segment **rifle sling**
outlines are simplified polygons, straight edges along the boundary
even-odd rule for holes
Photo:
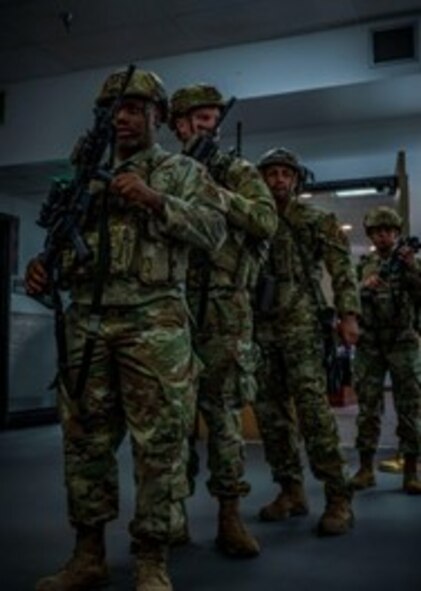
[[[67,362],[68,358],[67,351],[67,345],[65,333],[65,316],[63,308],[63,304],[58,287],[58,283],[55,277],[52,284],[52,299],[54,310],[54,329],[57,346],[58,364],[58,374],[53,381],[50,387],[51,388],[57,385],[58,376],[61,376],[64,384],[68,384],[68,367]]]
[[[89,316],[88,331],[82,356],[82,360],[77,379],[75,389],[69,394],[72,399],[81,401],[88,377],[96,340],[98,335],[101,317],[101,305],[104,285],[109,265],[109,255],[110,243],[108,227],[108,199],[104,192],[101,203],[99,226],[98,265],[94,279],[93,292],[93,297]]]

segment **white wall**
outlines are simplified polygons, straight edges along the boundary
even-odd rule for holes
[[[397,119],[332,127],[279,131],[269,134],[244,137],[244,156],[254,160],[267,149],[277,146],[284,146],[297,152],[303,161],[316,174],[316,181],[323,181],[372,176],[383,176],[395,174],[396,158],[399,150],[404,150],[407,158],[407,170],[409,178],[410,202],[410,231],[421,236],[421,118]],[[225,145],[234,145],[234,138],[226,138]]]
[[[235,95],[240,99],[262,97],[313,89],[358,84],[375,80],[420,73],[421,67],[417,61],[381,68],[373,68],[370,61],[369,34],[372,24],[356,26],[282,39],[247,44],[140,62],[141,67],[154,70],[162,76],[169,92],[184,84],[204,80],[215,83],[228,95]],[[91,121],[90,107],[102,80],[113,68],[75,72],[65,76],[25,82],[6,87],[6,122],[0,129],[0,165],[45,161],[67,158],[76,138]]]

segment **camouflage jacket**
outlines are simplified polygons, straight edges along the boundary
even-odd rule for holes
[[[218,184],[219,194],[225,205],[227,224],[227,237],[221,249],[211,253],[209,258],[204,258],[200,251],[192,252],[188,286],[192,291],[200,289],[203,267],[210,264],[209,288],[236,288],[243,289],[251,286],[256,275],[256,269],[261,257],[263,243],[274,235],[278,223],[275,203],[267,187],[256,168],[248,161],[218,152],[213,158],[208,170]]]
[[[355,273],[352,265],[348,240],[333,213],[328,213],[309,204],[300,202],[295,199],[289,202],[283,214],[279,216],[279,225],[270,249],[270,253],[263,272],[274,276],[276,281],[273,316],[277,323],[292,325],[301,325],[307,316],[311,320],[319,308],[324,305],[324,296],[321,285],[324,264],[330,276],[333,295],[333,303],[339,315],[360,312]]]
[[[409,268],[402,265],[396,265],[388,266],[389,260],[380,257],[376,251],[361,257],[357,270],[360,283],[360,290],[362,314],[361,323],[363,334],[374,333],[378,335],[380,331],[398,333],[402,331],[412,330],[418,321],[419,308],[421,304],[421,262],[417,259],[415,268]],[[362,286],[364,280],[373,274],[380,274],[384,284],[374,290]]]
[[[226,235],[225,204],[205,169],[191,159],[181,155],[172,155],[156,144],[150,149],[138,152],[126,162],[115,162],[115,170],[122,169],[136,172],[149,186],[164,195],[164,216],[158,217],[140,208],[127,206],[121,199],[110,197],[109,232],[109,267],[103,295],[103,305],[138,305],[150,299],[156,299],[169,293],[178,293],[186,279],[189,250],[193,247],[214,251],[220,247]],[[90,304],[92,297],[93,278],[98,259],[98,215],[93,215],[85,226],[84,237],[92,249],[94,256],[88,264],[73,269],[74,254],[71,250],[63,254],[63,274],[68,276],[70,291],[73,301]]]

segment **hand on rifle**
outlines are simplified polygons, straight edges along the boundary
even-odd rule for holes
[[[48,276],[45,268],[43,264],[40,259],[36,257],[29,262],[26,270],[25,277],[25,288],[28,295],[37,295],[45,293],[48,291]]]
[[[337,329],[340,337],[345,345],[347,346],[356,345],[359,335],[359,328],[357,318],[355,314],[351,313],[346,314],[339,320]]]
[[[382,279],[378,273],[372,273],[366,277],[362,282],[361,286],[370,290],[374,290],[386,286],[386,282]]]
[[[125,200],[128,205],[133,205],[149,209],[162,216],[164,208],[164,204],[162,195],[150,187],[134,172],[123,172],[118,174],[113,179],[110,184],[111,191]]]
[[[416,261],[414,249],[409,246],[402,246],[399,250],[397,255],[399,259],[403,264],[406,267],[410,269],[416,267]]]

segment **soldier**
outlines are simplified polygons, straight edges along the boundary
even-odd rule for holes
[[[312,471],[325,484],[326,508],[318,523],[318,535],[336,535],[346,533],[353,524],[350,487],[343,471],[344,462],[340,452],[337,425],[327,397],[327,379],[324,363],[323,340],[320,316],[326,307],[320,284],[322,261],[331,276],[335,307],[339,318],[338,331],[345,344],[354,344],[358,335],[357,315],[359,310],[356,287],[347,240],[334,215],[297,200],[306,172],[294,154],[283,148],[274,148],[262,155],[258,162],[258,167],[275,199],[278,211],[279,224],[261,280],[264,300],[265,282],[273,291],[272,303],[266,302],[265,311],[256,313],[256,335],[263,352],[262,368],[258,376],[259,387],[255,408],[264,446],[266,458],[271,468],[274,481],[280,484],[281,491],[273,502],[261,509],[260,518],[266,521],[282,520],[289,516],[307,514],[308,506],[303,487],[303,478],[293,409],[295,405],[298,424],[304,440]]]
[[[356,352],[355,362],[356,390],[359,406],[357,421],[358,431],[356,445],[360,455],[361,466],[351,481],[357,491],[376,485],[373,467],[373,460],[378,444],[383,403],[383,391],[386,372],[390,372],[392,383],[392,392],[398,421],[397,432],[404,460],[403,475],[403,490],[410,494],[421,494],[421,483],[417,476],[417,458],[420,452],[421,361],[418,336],[414,326],[417,319],[417,309],[421,299],[421,264],[415,259],[414,250],[409,246],[397,244],[403,223],[397,212],[388,207],[381,206],[371,209],[364,218],[364,228],[375,248],[373,252],[363,257],[359,267],[362,313],[362,333]]]
[[[194,385],[199,363],[192,352],[184,285],[189,251],[192,246],[213,250],[220,246],[225,236],[225,222],[220,197],[205,170],[190,159],[164,151],[155,141],[156,130],[167,117],[167,97],[161,81],[154,73],[136,69],[114,118],[115,136],[114,176],[107,190],[103,184],[93,196],[93,205],[83,232],[94,253],[92,260],[74,270],[74,252],[64,252],[62,273],[70,289],[71,304],[65,317],[68,357],[66,376],[60,375],[59,404],[64,437],[66,481],[70,522],[76,531],[76,544],[72,558],[58,573],[40,580],[36,591],[70,591],[90,590],[108,580],[104,536],[105,524],[118,516],[118,493],[116,451],[127,428],[131,437],[137,486],[135,518],[132,527],[140,544],[136,565],[137,591],[167,591],[173,589],[166,568],[167,545],[184,530],[183,500],[189,493],[182,459],[194,406]],[[81,404],[76,404],[69,394],[74,391],[86,336],[90,329],[90,312],[96,263],[102,247],[98,245],[99,205],[108,202],[108,264],[103,290],[99,330]],[[26,281],[28,294],[38,294],[48,289],[47,272],[40,259],[36,258],[28,265]],[[105,104],[119,94],[124,74],[117,72],[107,78],[96,101],[100,105]]]
[[[252,316],[250,302],[250,292],[259,255],[259,246],[274,234],[277,223],[275,206],[270,194],[254,166],[246,160],[222,153],[216,144],[212,144],[212,157],[205,164],[218,186],[227,208],[228,237],[221,250],[209,256],[198,250],[191,255],[188,285],[188,298],[197,321],[197,328],[194,341],[197,351],[205,366],[198,393],[198,407],[208,427],[208,465],[210,472],[208,487],[210,494],[219,500],[218,530],[216,544],[221,551],[232,556],[256,556],[259,552],[258,543],[247,530],[239,514],[239,498],[247,494],[251,487],[244,480],[244,443],[242,432],[241,412],[245,404],[253,399],[256,387],[254,375],[255,359],[252,338]],[[185,152],[201,138],[211,140],[225,103],[221,94],[215,87],[204,84],[195,84],[175,91],[170,102],[170,126],[182,144]]]

